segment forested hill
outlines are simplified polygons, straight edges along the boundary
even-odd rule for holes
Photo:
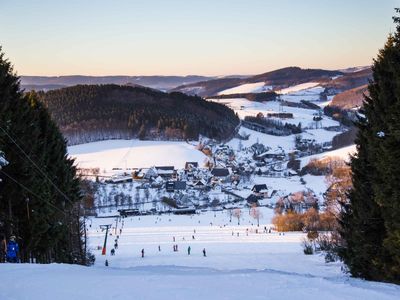
[[[128,138],[177,140],[178,139],[197,139],[199,134],[219,140],[230,138],[240,121],[232,110],[221,104],[209,102],[199,97],[185,95],[177,92],[165,93],[148,88],[113,85],[78,85],[70,87],[39,93],[40,98],[44,103],[70,144],[76,144],[107,139]]]

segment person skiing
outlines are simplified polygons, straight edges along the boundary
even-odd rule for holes
[[[0,263],[4,263],[5,261],[6,254],[7,250],[7,245],[6,240],[4,236],[0,236]]]
[[[188,255],[190,255],[191,251],[191,247],[189,245],[187,251],[188,251]]]
[[[108,260],[105,260],[105,266],[108,267],[109,263],[108,265]]]
[[[111,249],[111,255],[114,256],[115,254],[115,249],[113,249],[115,248]]]
[[[160,253],[161,249],[160,245],[158,245],[158,246],[158,250]]]
[[[7,246],[7,254],[6,252],[7,261],[11,263],[16,263],[18,262],[18,258],[19,248],[18,244],[16,241],[16,237],[11,235],[10,240]]]
[[[142,258],[144,258],[144,248],[143,250],[142,248],[141,253]]]
[[[203,256],[206,257],[206,249],[204,247],[203,249],[202,253],[203,251]]]

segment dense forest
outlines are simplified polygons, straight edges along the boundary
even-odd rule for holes
[[[246,116],[244,119],[243,126],[255,130],[260,130],[265,133],[272,135],[279,136],[287,136],[293,134],[298,134],[302,133],[301,122],[297,126],[290,123],[284,123],[279,120],[266,118],[258,116],[255,117],[251,116]]]
[[[52,263],[50,262],[88,264],[93,263],[93,257],[87,251],[82,207],[81,202],[85,195],[82,190],[80,181],[77,177],[73,161],[67,157],[67,151],[64,138],[46,110],[34,92],[23,94],[19,84],[19,79],[13,71],[11,63],[5,58],[0,46],[0,147],[9,163],[0,170],[0,237],[9,240],[14,239],[19,245],[18,261],[25,262]]]
[[[201,135],[219,140],[223,140],[232,137],[240,121],[233,111],[221,104],[209,102],[199,97],[189,96],[177,92],[165,93],[148,88],[112,85],[79,85],[56,90],[39,93],[39,97],[48,109],[53,119],[58,125],[70,144],[76,144],[106,139],[127,138],[178,140],[189,139],[196,139]]]
[[[267,101],[272,101],[276,100],[277,96],[278,95],[274,92],[263,92],[259,93],[241,93],[222,95],[216,95],[208,98],[217,99],[225,99],[240,98],[244,98],[250,101],[262,102]]]

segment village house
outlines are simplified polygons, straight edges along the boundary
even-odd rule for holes
[[[185,165],[185,171],[189,172],[193,171],[193,170],[198,168],[198,162],[186,162]]]
[[[176,172],[174,166],[156,166],[155,169],[158,175],[164,178],[173,178],[175,175],[176,177]]]
[[[196,189],[201,190],[206,188],[207,186],[206,182],[202,179],[200,180],[195,181],[192,185],[194,189]]]
[[[167,192],[173,192],[181,190],[186,190],[186,181],[167,181],[165,187]]]
[[[252,206],[254,205],[259,206],[259,201],[260,197],[259,197],[254,194],[250,194],[246,199],[248,205]]]
[[[211,172],[212,176],[221,178],[225,178],[225,177],[229,176],[230,172],[229,173],[229,169],[225,168],[213,168]]]
[[[251,190],[255,196],[262,198],[267,198],[268,196],[268,189],[266,185],[267,184],[255,184]]]
[[[286,211],[293,211],[298,213],[302,213],[308,210],[308,209],[317,207],[318,203],[318,199],[312,192],[308,191],[299,191],[301,192],[292,193],[278,200],[277,205],[277,206]]]

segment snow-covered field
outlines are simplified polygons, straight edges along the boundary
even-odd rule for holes
[[[301,167],[305,166],[311,159],[323,159],[331,157],[335,157],[340,158],[346,161],[349,161],[350,157],[350,155],[354,155],[356,152],[356,148],[355,144],[350,146],[344,147],[339,149],[322,153],[314,155],[301,158]]]
[[[218,95],[225,95],[243,93],[258,93],[265,92],[271,90],[272,90],[273,86],[266,86],[264,82],[259,82],[255,83],[243,84],[236,87],[224,90],[218,93]]]
[[[113,168],[147,168],[153,166],[175,166],[175,168],[183,168],[188,161],[194,162],[198,162],[200,166],[204,164],[205,155],[201,152],[196,150],[193,145],[183,142],[159,141],[120,140],[109,140],[73,146],[68,147],[68,151],[71,157],[75,159],[78,167],[85,168],[97,168],[109,170]]]
[[[312,127],[314,123],[313,121],[313,117],[316,111],[312,109],[304,109],[295,107],[281,106],[278,101],[260,102],[250,101],[244,98],[233,98],[229,99],[208,99],[211,101],[222,103],[228,106],[236,112],[242,120],[245,116],[257,116],[257,114],[261,112],[265,115],[268,113],[278,112],[293,113],[293,118],[286,119],[281,121],[297,125],[298,123],[302,123],[302,127]],[[324,117],[321,123],[321,126],[338,126],[339,123],[325,116]],[[313,99],[315,100],[315,96]]]
[[[101,299],[288,299],[352,299],[374,300],[398,299],[400,295],[400,287],[395,285],[365,281],[352,278],[342,272],[340,263],[326,264],[321,255],[306,256],[302,252],[301,243],[304,233],[287,233],[281,236],[278,232],[266,233],[262,232],[265,225],[268,229],[272,213],[265,210],[259,232],[255,231],[257,227],[248,223],[251,219],[245,211],[239,227],[235,218],[230,223],[228,214],[221,212],[211,212],[193,216],[153,216],[126,218],[123,225],[119,220],[117,231],[122,227],[122,233],[119,238],[115,257],[109,254],[115,238],[114,232],[108,238],[107,256],[101,256],[101,250],[96,249],[103,244],[104,232],[99,231],[99,224],[115,224],[115,219],[95,219],[88,221],[90,244],[97,259],[94,267],[53,264],[49,265],[26,265],[0,264],[0,300],[38,299],[42,300]],[[174,244],[178,244],[178,252],[172,250]],[[202,251],[205,247],[207,256],[204,258]],[[144,258],[140,257],[142,248],[145,252]],[[105,258],[109,263],[108,267],[104,266]],[[186,251],[190,245],[191,255]]]
[[[305,91],[309,89],[313,88],[319,85],[319,83],[317,82],[306,82],[308,83],[298,84],[300,85],[291,86],[287,88],[277,91],[278,94],[288,94],[301,91]]]

